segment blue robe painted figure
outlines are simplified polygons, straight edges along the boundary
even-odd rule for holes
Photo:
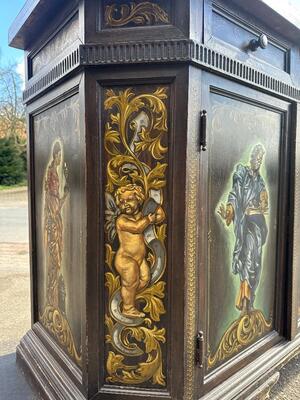
[[[255,294],[260,278],[262,267],[262,255],[263,247],[266,242],[268,231],[265,216],[268,210],[268,192],[264,180],[259,172],[265,151],[262,146],[258,144],[253,149],[250,160],[250,166],[238,165],[233,175],[233,184],[231,192],[229,193],[226,208],[222,203],[219,209],[218,213],[226,222],[228,227],[232,221],[234,226],[235,240],[232,263],[232,270],[234,274],[238,274],[240,278],[240,288],[236,302],[236,307],[244,313],[252,309],[255,298]]]

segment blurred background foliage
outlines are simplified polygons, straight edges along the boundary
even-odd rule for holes
[[[24,106],[22,102],[22,79],[17,71],[16,64],[11,64],[4,66],[0,66],[0,186],[10,186],[25,183],[26,177],[26,147],[27,141],[26,132],[25,113]]]

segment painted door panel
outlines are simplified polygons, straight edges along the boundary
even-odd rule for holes
[[[279,100],[226,80],[204,74],[203,108],[207,110],[207,151],[201,155],[202,181],[204,191],[200,196],[207,214],[202,219],[202,232],[206,236],[201,256],[205,271],[199,273],[206,283],[206,304],[202,321],[206,345],[204,373],[209,381],[210,376],[218,374],[221,381],[224,370],[236,369],[258,350],[259,346],[270,346],[282,336],[282,309],[285,297],[282,285],[286,277],[284,270],[285,238],[286,227],[284,221],[284,216],[288,211],[286,198],[288,179],[284,178],[288,172],[287,152],[288,148],[288,103]]]
[[[40,112],[32,116],[32,130],[34,137],[36,217],[37,257],[37,278],[38,320],[77,365],[82,366],[81,349],[82,345],[81,328],[82,324],[80,306],[82,290],[82,266],[84,262],[83,212],[84,196],[84,170],[80,163],[82,139],[79,128],[79,99],[77,93],[72,96],[54,104],[46,107]]]

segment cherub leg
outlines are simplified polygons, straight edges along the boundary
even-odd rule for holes
[[[139,284],[139,267],[137,263],[134,259],[127,257],[120,257],[116,262],[116,268],[119,273],[121,277],[121,294],[123,302],[123,315],[131,317],[143,317],[144,313],[139,312],[135,307],[136,294]]]
[[[148,286],[150,279],[150,269],[149,265],[145,259],[143,259],[139,269],[140,269],[139,284],[138,291],[140,291],[146,287]]]

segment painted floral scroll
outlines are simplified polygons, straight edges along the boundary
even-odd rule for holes
[[[121,4],[115,4],[115,3],[106,5],[104,15],[105,26],[111,28],[125,27],[129,25],[138,26],[156,25],[161,24],[166,24],[170,23],[169,17],[167,12],[162,8],[162,6],[154,2],[145,1],[143,2],[134,2],[130,2]]]
[[[163,86],[141,91],[144,87],[105,90],[104,109],[106,113],[105,136],[104,140],[106,177],[105,206],[105,237],[106,265],[105,280],[107,305],[105,318],[106,332],[106,381],[110,383],[134,385],[148,384],[162,387],[166,385],[165,368],[162,349],[166,341],[166,330],[161,321],[162,316],[167,312],[164,304],[166,285],[165,276],[166,262],[166,233],[167,229],[166,188],[168,125],[167,105],[168,95],[167,87]]]

